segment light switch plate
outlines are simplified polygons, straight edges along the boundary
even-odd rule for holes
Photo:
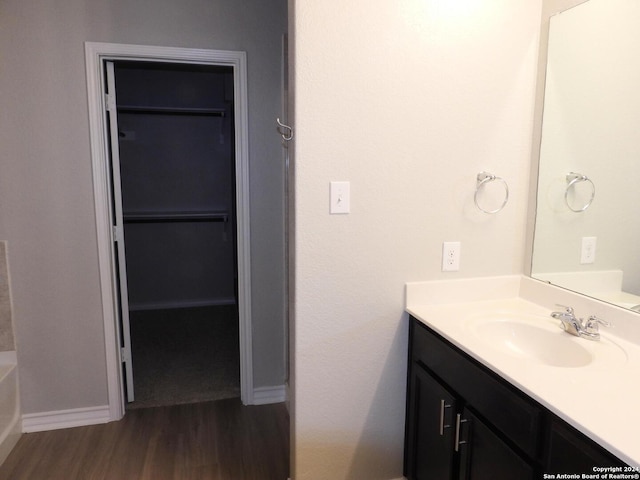
[[[346,181],[332,181],[330,184],[330,214],[346,214],[350,213],[350,182]]]

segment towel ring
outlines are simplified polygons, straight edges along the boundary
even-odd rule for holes
[[[564,198],[567,206],[571,211],[578,213],[582,212],[588,209],[592,203],[594,199],[595,195],[595,186],[593,182],[585,175],[574,172],[570,172],[570,173],[566,175],[567,186],[565,192]],[[589,182],[591,185],[591,194],[590,198],[582,207],[577,209],[572,207],[569,201],[568,196],[570,191],[576,184],[581,182]]]
[[[507,203],[509,199],[509,192],[508,185],[504,179],[487,172],[482,171],[477,176],[477,183],[475,192],[474,197],[474,202],[477,208],[483,212],[489,214],[494,214],[500,211],[504,208]],[[481,207],[478,201],[478,195],[482,188],[487,184],[494,181],[499,181],[504,186],[505,192],[505,197],[503,203],[497,208],[493,210],[487,210]]]
[[[276,121],[279,127],[279,132],[280,133],[283,140],[288,141],[292,140],[293,136],[293,128],[281,122],[279,118],[277,118]],[[288,130],[288,133],[281,133],[280,129],[283,129]]]

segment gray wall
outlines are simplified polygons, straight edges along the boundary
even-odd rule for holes
[[[250,156],[254,358],[254,381],[256,386],[282,385],[284,378],[284,266],[283,170],[280,140],[273,127],[274,118],[280,114],[280,37],[286,30],[286,1],[183,0],[102,2],[95,0],[38,1],[4,0],[0,6],[0,217],[0,239],[8,240],[11,255],[13,303],[20,364],[22,408],[24,413],[43,412],[107,404],[106,374],[90,156],[84,56],[84,41],[140,44],[247,51],[248,60]]]

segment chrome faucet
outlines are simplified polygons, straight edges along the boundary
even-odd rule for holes
[[[557,304],[557,306],[564,308],[564,311],[556,311],[551,313],[552,317],[561,321],[561,326],[566,332],[576,336],[580,336],[580,331],[583,329],[581,320],[576,317],[574,313],[574,309],[571,307]]]
[[[599,324],[609,327],[613,325],[612,324],[596,316],[592,315],[585,321],[576,317],[573,308],[568,306],[556,305],[564,308],[564,311],[558,311],[550,313],[552,317],[561,321],[561,326],[566,332],[576,336],[585,338],[591,340],[600,340]]]

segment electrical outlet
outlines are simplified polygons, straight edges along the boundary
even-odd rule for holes
[[[460,267],[460,252],[461,246],[460,242],[443,242],[442,261],[442,271],[458,271]]]
[[[595,261],[596,249],[597,237],[582,237],[581,256],[580,264],[593,264]]]

